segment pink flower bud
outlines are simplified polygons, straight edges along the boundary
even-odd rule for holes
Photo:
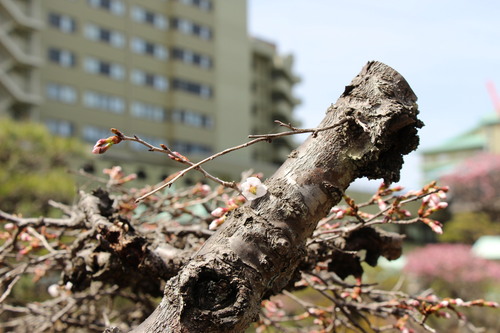
[[[343,218],[345,214],[345,210],[339,210],[335,215],[335,219],[341,219]]]
[[[97,154],[102,154],[106,152],[112,145],[117,144],[123,140],[120,137],[115,135],[116,136],[112,136],[105,139],[100,139],[98,140],[93,148],[92,153]]]
[[[450,303],[449,301],[445,300],[442,301],[438,304],[442,307],[448,307]]]
[[[442,234],[443,232],[441,223],[437,221],[427,218],[422,218],[421,221],[429,226],[434,232],[438,234]]]
[[[217,208],[211,212],[211,214],[212,216],[220,218],[221,217],[225,214],[227,210],[226,209],[222,207],[219,207]]]
[[[26,233],[22,233],[20,236],[20,240],[23,241],[30,241],[32,240],[32,236]]]
[[[219,218],[212,221],[209,226],[209,230],[215,230],[221,225],[225,222],[226,218],[226,216],[223,216]]]
[[[211,193],[211,187],[208,185],[206,184],[202,184],[204,185],[201,185],[199,189],[200,193],[202,196],[206,196]]]
[[[16,227],[14,223],[7,223],[4,225],[4,229],[7,230],[12,230]]]

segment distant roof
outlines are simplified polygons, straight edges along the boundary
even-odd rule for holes
[[[465,133],[464,133],[452,138],[447,140],[443,143],[435,147],[424,150],[422,154],[430,154],[442,152],[446,152],[462,150],[483,149],[487,144],[487,139],[484,133],[477,128],[473,130]]]
[[[500,122],[500,114],[497,112],[493,113],[486,115],[480,120],[480,126],[491,125],[499,124]]]
[[[482,236],[475,242],[472,248],[472,252],[477,256],[483,258],[493,260],[500,260],[500,236]]]
[[[482,129],[483,127],[493,125],[500,124],[500,113],[494,112],[484,116],[476,127],[466,132],[447,140],[444,142],[434,147],[423,150],[423,154],[433,154],[443,152],[449,152],[463,150],[481,149],[487,146],[487,139]]]

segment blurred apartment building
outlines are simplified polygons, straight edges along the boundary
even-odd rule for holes
[[[0,115],[43,122],[52,132],[62,136],[77,137],[92,145],[99,139],[113,135],[108,131],[113,126],[128,135],[136,135],[158,147],[162,143],[195,161],[232,146],[246,142],[248,134],[267,133],[276,129],[275,118],[287,123],[293,123],[293,109],[300,102],[292,93],[294,85],[300,80],[292,71],[293,57],[278,55],[275,45],[248,37],[246,0],[0,0]],[[148,152],[144,146],[128,142],[117,145],[101,156],[91,156],[74,166],[98,172],[104,167],[120,164],[128,172],[137,172],[146,182],[155,183],[181,167],[163,154]],[[262,143],[224,156],[206,165],[206,169],[221,177],[238,180],[241,172],[251,168],[269,174],[283,161],[293,145],[290,138],[270,143]]]

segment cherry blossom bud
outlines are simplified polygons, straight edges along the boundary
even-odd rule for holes
[[[219,218],[212,221],[209,226],[209,230],[215,230],[221,225],[225,222],[226,218],[226,216],[223,216]]]
[[[4,229],[7,230],[13,230],[15,228],[15,224],[13,223],[7,223],[4,225]]]
[[[267,187],[263,184],[262,183],[260,179],[256,177],[249,177],[246,181],[241,184],[241,186],[242,194],[250,201],[254,200],[265,195],[267,192]]]
[[[60,294],[60,289],[58,285],[57,284],[53,284],[49,286],[47,290],[50,296],[56,298],[54,297],[58,297]]]
[[[205,196],[206,196],[211,193],[211,188],[210,186],[206,184],[202,184],[199,188],[200,195]]]
[[[415,299],[407,301],[407,304],[414,307],[418,307],[420,304],[421,303],[417,300],[413,300]]]
[[[386,209],[388,205],[387,205],[386,201],[385,201],[380,198],[377,201],[377,203],[379,207],[380,210],[382,211]]]
[[[429,226],[434,232],[438,234],[442,234],[443,232],[441,223],[437,221],[428,218],[424,218],[420,220]]]
[[[22,233],[20,236],[20,240],[23,241],[30,241],[32,240],[32,236],[26,233]]]
[[[227,210],[226,209],[222,207],[219,207],[217,208],[211,212],[211,214],[212,216],[220,218],[221,217],[225,214]]]
[[[448,307],[450,303],[448,300],[444,300],[442,301],[438,304],[442,307]]]
[[[338,207],[334,207],[330,210],[330,214],[334,214],[334,219],[341,219],[345,216],[346,210],[343,208]]]
[[[102,154],[106,152],[112,145],[117,144],[123,140],[120,137],[115,135],[116,136],[112,136],[105,139],[100,139],[98,140],[93,148],[92,153],[95,154]]]

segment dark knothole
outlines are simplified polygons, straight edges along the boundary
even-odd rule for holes
[[[226,308],[234,303],[237,295],[237,288],[231,284],[227,278],[219,276],[215,271],[208,271],[206,272],[200,272],[198,280],[194,283],[193,290],[193,296],[194,306],[202,310],[209,310],[214,311]]]

